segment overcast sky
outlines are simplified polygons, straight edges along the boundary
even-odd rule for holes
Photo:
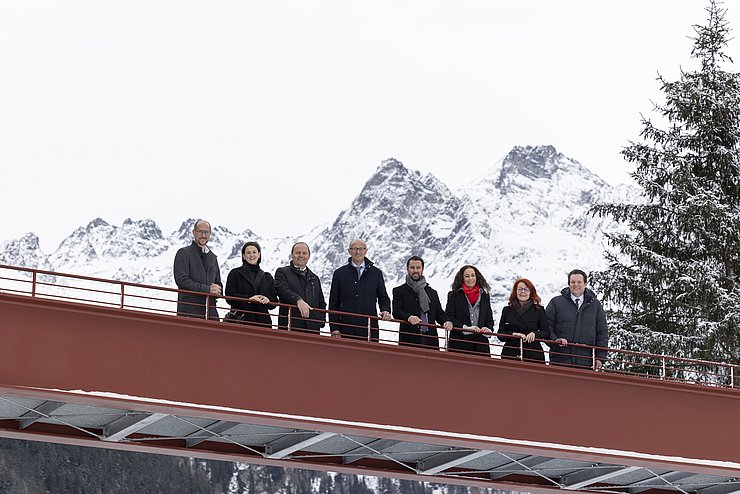
[[[65,1],[3,0],[0,4],[0,165],[5,211],[1,241],[33,231],[41,236],[43,250],[52,251],[72,230],[98,216],[118,225],[127,217],[155,219],[167,235],[186,217],[202,217],[239,232],[248,226],[262,236],[295,235],[334,218],[349,203],[382,160],[393,156],[412,169],[430,171],[454,189],[487,171],[515,145],[551,144],[613,183],[626,181],[628,169],[618,151],[640,132],[639,119],[660,96],[657,73],[676,80],[680,65],[690,69],[691,25],[706,22],[705,2],[699,0],[545,1],[394,0],[354,1],[348,0],[253,2],[247,1]],[[728,2],[731,27],[740,30],[740,8]],[[740,62],[740,47],[735,40],[727,51]]]

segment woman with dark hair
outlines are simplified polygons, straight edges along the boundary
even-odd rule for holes
[[[540,342],[534,342],[535,338],[540,339],[545,339],[549,337],[549,327],[545,311],[541,304],[541,300],[532,282],[525,278],[519,278],[514,283],[509,299],[508,306],[503,308],[499,325],[498,334],[513,336],[508,338],[501,338],[505,344],[502,354],[502,358],[520,359],[520,344],[524,351],[523,359],[527,361],[545,363],[544,353]]]
[[[494,323],[489,294],[490,287],[483,276],[475,266],[467,265],[461,268],[456,275],[452,285],[452,291],[449,292],[445,311],[454,328],[450,332],[450,339],[448,345],[450,351],[469,353],[477,353],[490,356],[490,347],[487,335],[493,334]]]
[[[269,311],[272,307],[268,303],[277,301],[273,276],[263,271],[259,265],[261,261],[261,248],[257,242],[250,241],[245,243],[242,249],[242,266],[231,270],[228,275],[225,292],[226,297],[238,297],[249,301],[226,299],[232,309],[236,309],[243,318],[244,323],[253,323],[270,327],[272,323]]]

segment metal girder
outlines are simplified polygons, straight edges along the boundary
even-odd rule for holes
[[[236,422],[219,420],[214,422],[207,426],[190,434],[186,438],[186,447],[191,448],[209,439],[214,436],[217,436],[225,431],[234,427],[239,424]]]
[[[421,474],[428,475],[432,475],[468,462],[488,455],[492,453],[491,451],[480,450],[480,451],[451,450],[446,452],[436,454],[422,460],[417,463],[417,471]]]
[[[740,493],[740,479],[735,478],[727,482],[702,489],[697,490],[697,494],[736,494]]]
[[[566,475],[562,479],[563,488],[567,490],[578,490],[587,486],[603,482],[621,475],[630,473],[641,469],[641,467],[603,466],[581,471]]]
[[[660,474],[653,472],[653,476],[647,479],[636,482],[629,485],[630,494],[637,494],[637,493],[661,487],[672,486],[674,481],[675,482],[692,476],[696,474],[689,472],[670,471]]]
[[[265,445],[266,458],[277,459],[284,458],[292,453],[300,450],[306,447],[325,440],[336,435],[336,433],[324,432],[326,433],[299,433],[284,436]]]
[[[116,442],[122,440],[127,436],[140,430],[155,422],[169,415],[162,413],[129,413],[121,417],[104,426],[102,440],[110,442]]]
[[[376,439],[366,444],[347,451],[342,454],[342,463],[346,465],[358,461],[364,457],[372,455],[382,454],[390,447],[399,443],[401,441],[388,439]]]
[[[551,458],[536,456],[527,456],[527,457],[514,461],[510,462],[490,470],[489,475],[492,480],[498,479],[516,473],[526,472],[531,468],[551,460]]]
[[[64,403],[53,401],[45,401],[38,406],[22,415],[19,420],[19,428],[24,429],[39,420],[48,417],[53,412],[64,405]]]

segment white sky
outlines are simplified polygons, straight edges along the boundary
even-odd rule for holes
[[[656,73],[676,80],[679,67],[694,68],[689,60],[691,24],[704,24],[706,2],[700,0],[546,1],[443,0],[199,1],[3,0],[0,4],[0,172],[5,211],[1,241],[33,231],[41,236],[43,249],[50,253],[72,230],[99,216],[117,225],[127,218],[153,218],[167,234],[188,217],[203,217],[238,232],[248,227],[263,236],[298,234],[333,218],[348,205],[382,160],[393,156],[410,168],[431,172],[453,188],[482,174],[516,145],[550,144],[615,183],[627,180],[628,169],[618,151],[640,132],[639,118],[660,96]],[[730,26],[740,30],[740,7],[728,2]],[[727,51],[740,62],[740,49],[736,40]]]

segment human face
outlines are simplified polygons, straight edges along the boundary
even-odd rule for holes
[[[308,261],[310,257],[310,253],[307,244],[299,243],[295,245],[291,254],[291,258],[295,266],[302,269],[306,266]]]
[[[579,274],[574,274],[569,277],[569,286],[570,292],[573,296],[577,297],[581,297],[585,291],[586,285],[583,275]]]
[[[412,280],[417,281],[420,279],[423,274],[423,266],[421,261],[413,260],[409,262],[407,269],[408,274]]]
[[[361,265],[364,260],[367,249],[366,243],[360,240],[356,240],[351,242],[348,251],[351,257],[352,261],[355,265]]]
[[[524,282],[519,282],[517,285],[517,293],[516,291],[517,298],[520,303],[524,303],[528,301],[530,297],[530,290]]]
[[[463,274],[463,281],[465,285],[469,288],[473,288],[477,284],[477,280],[474,268],[467,268]]]
[[[211,230],[210,225],[206,222],[201,221],[196,224],[192,232],[196,243],[202,247],[206,245],[209,239],[211,234]]]
[[[243,258],[248,264],[252,265],[256,265],[259,259],[261,254],[255,246],[250,245],[244,250]]]

